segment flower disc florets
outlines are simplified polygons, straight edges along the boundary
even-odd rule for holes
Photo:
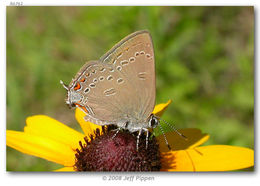
[[[80,141],[81,149],[77,149],[76,158],[75,169],[78,171],[159,171],[161,167],[159,147],[156,140],[154,136],[149,140],[148,146],[146,149],[146,141],[144,133],[140,137],[138,152],[136,148],[137,138],[137,134],[133,134],[128,132],[124,130],[119,132],[115,135],[116,131],[111,130],[112,127],[104,128],[102,136],[97,128],[94,136],[90,136],[90,142],[85,137],[86,144],[83,145]]]

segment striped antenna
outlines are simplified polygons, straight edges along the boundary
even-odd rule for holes
[[[166,144],[169,150],[171,150],[171,148],[169,144],[165,134],[163,128],[160,124],[159,122],[159,126],[164,138]]]
[[[188,139],[186,136],[181,133],[173,126],[166,121],[161,118],[160,120],[161,120],[175,132],[180,136],[187,141]]]

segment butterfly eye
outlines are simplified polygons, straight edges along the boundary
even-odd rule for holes
[[[152,128],[156,128],[158,125],[159,124],[159,120],[153,115],[152,114],[149,122],[149,126]]]

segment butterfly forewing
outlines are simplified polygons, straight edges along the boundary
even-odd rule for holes
[[[149,32],[145,31],[140,31],[132,34],[122,40],[103,56],[100,60],[104,63],[113,65],[114,68],[119,69],[124,78],[127,82],[128,87],[134,89],[130,91],[135,95],[130,98],[135,102],[124,108],[128,111],[134,111],[130,113],[138,113],[137,117],[141,119],[145,118],[149,116],[153,110],[155,102],[155,77],[154,54],[152,40]],[[131,98],[136,97],[136,100]]]

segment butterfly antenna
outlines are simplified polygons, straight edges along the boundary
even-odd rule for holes
[[[176,128],[166,121],[161,118],[159,119],[161,120],[175,132],[180,136],[187,141],[188,139],[186,136],[179,132]]]
[[[158,124],[162,133],[166,144],[169,150],[171,150],[171,148],[169,144],[165,134],[163,128],[160,124],[161,123]]]
[[[65,83],[61,80],[60,79],[60,84],[64,86],[63,87],[67,90],[68,90],[68,85],[64,84]]]

